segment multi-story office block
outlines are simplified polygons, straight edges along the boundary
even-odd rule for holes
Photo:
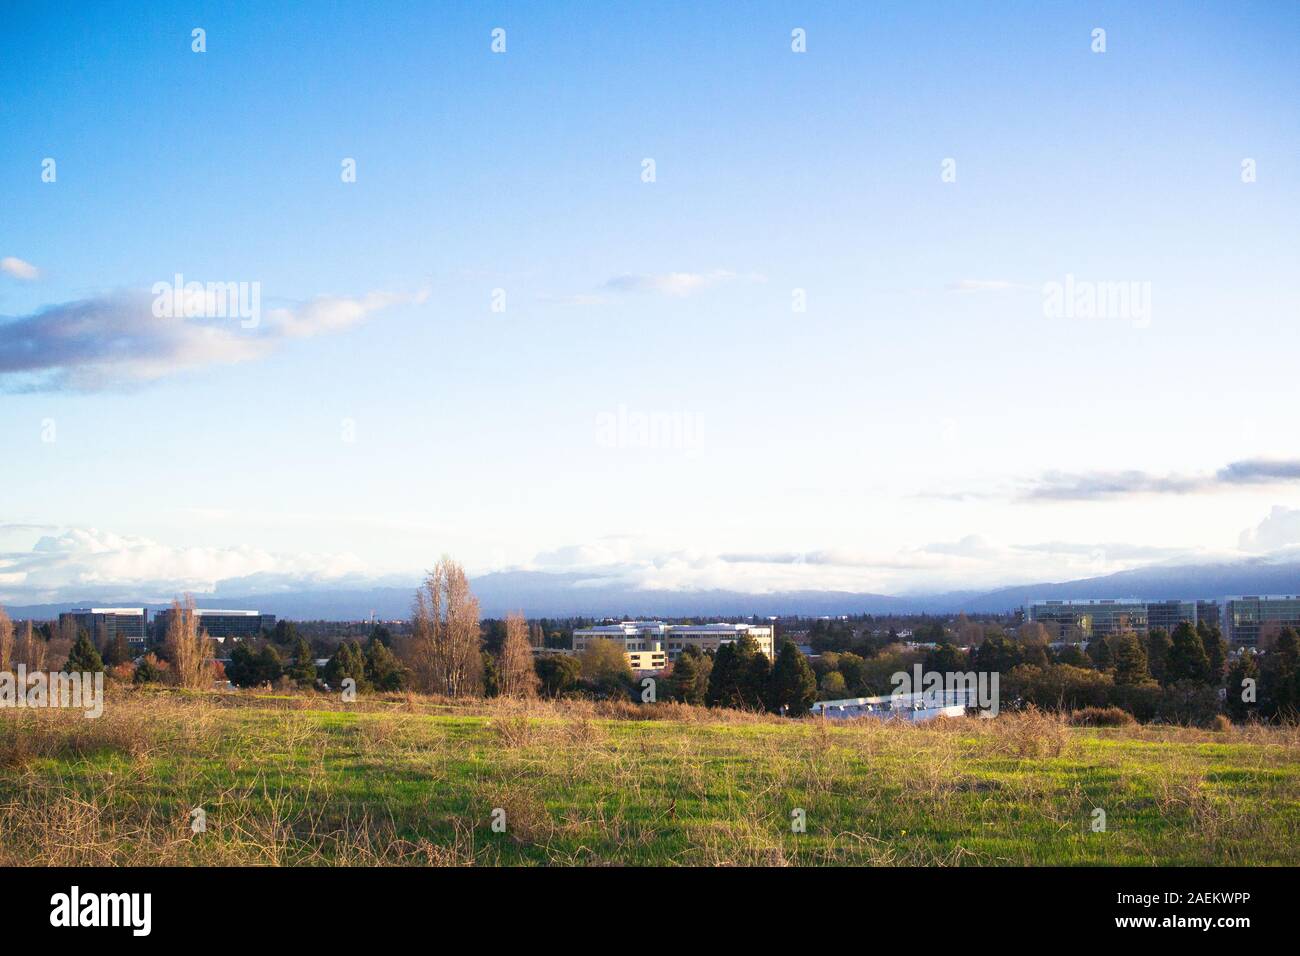
[[[147,611],[143,608],[83,608],[61,613],[59,619],[61,629],[70,620],[78,629],[84,629],[95,642],[112,643],[118,634],[122,634],[130,646],[143,647],[146,639]]]
[[[1150,602],[1146,604],[1148,630],[1161,630],[1171,634],[1181,622],[1196,625],[1198,618],[1197,607],[1199,602],[1176,600]]]
[[[1221,610],[1218,601],[1196,601],[1196,617],[1197,623],[1203,623],[1210,627],[1222,627]]]
[[[212,638],[223,641],[227,638],[242,639],[256,636],[264,630],[275,629],[276,616],[254,610],[197,609],[194,612],[200,628]],[[175,610],[170,608],[159,612],[155,615],[155,635],[158,640],[164,639]]]
[[[1291,626],[1300,630],[1300,596],[1259,595],[1231,597],[1226,600],[1223,610],[1224,634],[1228,641],[1239,646],[1257,646],[1262,632],[1271,625],[1279,627]]]
[[[1045,624],[1050,631],[1055,629],[1054,638],[1065,640],[1075,636],[1087,640],[1106,637],[1125,631],[1146,632],[1147,626],[1147,603],[1134,599],[1108,599],[1104,600],[1052,600],[1031,602],[1026,608],[1029,621]]]
[[[1143,635],[1154,629],[1172,633],[1180,623],[1196,624],[1201,621],[1210,626],[1220,626],[1220,607],[1216,601],[1179,599],[1156,601],[1133,599],[1112,600],[1052,600],[1032,602],[1025,608],[1028,620],[1042,623],[1055,632],[1054,637],[1067,640],[1072,635],[1085,640],[1097,637],[1107,637],[1122,631],[1132,631]]]

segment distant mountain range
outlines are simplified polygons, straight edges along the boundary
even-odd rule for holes
[[[485,616],[498,617],[514,609],[533,617],[594,616],[684,617],[694,616],[886,614],[975,612],[994,613],[1009,611],[1031,600],[1135,597],[1154,600],[1175,598],[1216,599],[1238,594],[1300,594],[1300,561],[1279,562],[1258,558],[1216,564],[1155,566],[1073,581],[1024,584],[987,591],[956,591],[893,596],[866,592],[803,590],[755,594],[730,590],[638,590],[612,579],[604,584],[597,573],[513,571],[489,573],[471,581]],[[296,590],[238,596],[196,597],[199,608],[254,608],[288,619],[365,620],[372,615],[389,620],[409,617],[416,583],[407,586]],[[8,608],[14,618],[52,618],[62,611],[81,606],[140,605],[125,593],[112,601],[103,596],[87,601]],[[167,605],[148,604],[154,611]]]

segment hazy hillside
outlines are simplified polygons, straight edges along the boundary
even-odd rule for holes
[[[986,592],[954,592],[894,596],[863,592],[805,590],[756,594],[725,590],[649,591],[631,589],[619,583],[603,583],[589,574],[518,571],[490,573],[472,581],[485,616],[500,616],[516,608],[531,616],[655,616],[804,614],[1001,612],[1013,609],[1032,599],[1137,597],[1152,599],[1181,598],[1219,599],[1231,594],[1300,593],[1300,562],[1271,563],[1261,558],[1241,562],[1173,567],[1152,567],[1080,580],[1017,585]],[[292,619],[366,619],[373,613],[384,620],[409,617],[415,582],[406,587],[298,591],[197,598],[198,607],[255,608]],[[48,618],[76,606],[121,604],[138,605],[128,594],[118,599],[11,607],[13,617]],[[150,604],[152,610],[166,605]]]

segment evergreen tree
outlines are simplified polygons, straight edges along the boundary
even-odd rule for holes
[[[1087,645],[1087,652],[1097,670],[1109,670],[1113,664],[1113,655],[1107,641],[1103,638],[1092,638]]]
[[[816,700],[817,684],[814,672],[802,653],[792,641],[786,639],[783,643],[772,671],[768,704],[771,709],[779,711],[783,706],[789,716],[801,716],[807,713],[810,705]]]
[[[257,653],[256,662],[257,684],[270,684],[276,682],[284,673],[283,663],[279,653],[274,645],[266,642]]]
[[[296,640],[292,662],[287,672],[289,677],[300,686],[309,688],[314,686],[317,676],[317,668],[312,650],[307,640],[299,635]]]
[[[237,687],[256,687],[277,681],[284,672],[283,664],[273,644],[267,643],[258,648],[249,640],[240,640],[232,647],[230,663],[226,668],[226,679]]]
[[[365,655],[357,642],[348,640],[340,643],[335,653],[326,664],[324,676],[331,689],[338,690],[342,688],[344,680],[351,678],[355,683],[355,689],[360,690],[367,688]]]
[[[1226,692],[1225,705],[1229,715],[1233,720],[1244,721],[1252,715],[1260,713],[1258,694],[1260,673],[1255,652],[1246,649],[1234,662],[1228,671],[1225,682]],[[1255,681],[1255,701],[1250,701],[1245,699],[1249,680]]]
[[[548,697],[554,698],[572,690],[577,686],[581,677],[581,663],[576,657],[560,654],[549,654],[539,657],[535,665],[541,684],[542,693]]]
[[[255,653],[248,641],[239,641],[233,646],[229,663],[225,667],[227,680],[238,687],[248,687],[256,685],[256,670]]]
[[[709,706],[722,707],[743,707],[743,695],[741,691],[741,674],[745,663],[739,656],[735,643],[725,643],[718,648],[710,675],[706,699]]]
[[[1300,640],[1293,628],[1287,627],[1282,629],[1271,649],[1264,655],[1260,668],[1261,695],[1272,714],[1285,719],[1294,719],[1300,715]]]
[[[1166,683],[1166,672],[1168,655],[1172,647],[1172,642],[1168,633],[1161,629],[1154,629],[1148,633],[1146,641],[1148,668],[1153,678],[1163,684]]]
[[[706,699],[711,706],[717,706],[752,709],[764,707],[770,678],[771,662],[751,636],[744,634],[735,641],[722,644],[717,652],[710,675]]]
[[[388,692],[401,690],[405,687],[407,680],[407,672],[386,644],[372,635],[366,654],[366,679],[376,690]]]
[[[708,701],[709,687],[715,658],[693,646],[687,646],[674,664],[672,673],[669,680],[670,695],[674,699],[697,706],[704,706]]]
[[[164,676],[164,671],[158,665],[158,660],[154,654],[148,653],[142,659],[135,671],[133,681],[137,684],[160,682]]]
[[[740,652],[744,660],[742,671],[742,694],[746,707],[758,709],[771,709],[769,695],[772,670],[772,660],[762,652],[753,638],[743,634],[737,642],[745,645]]]
[[[87,632],[83,629],[79,629],[78,636],[62,669],[66,673],[76,673],[99,672],[104,670],[104,663],[99,653],[95,648]]]
[[[951,642],[942,642],[927,653],[924,663],[924,670],[928,672],[945,673],[961,672],[967,670],[968,662],[967,655],[961,649]],[[846,675],[846,685],[853,684]]]
[[[1134,633],[1125,631],[1113,639],[1113,650],[1115,666],[1114,682],[1118,685],[1137,685],[1151,682],[1146,651],[1141,639]]]
[[[1022,662],[1021,647],[1004,635],[990,635],[975,649],[972,658],[975,669],[982,672],[998,672],[1002,674],[1008,673]]]
[[[1076,645],[1070,644],[1062,648],[1055,656],[1056,663],[1078,667],[1089,668],[1093,666],[1091,659]]]
[[[296,623],[291,621],[278,620],[271,634],[271,640],[276,644],[283,647],[289,647],[296,646],[298,635]]]
[[[498,658],[485,646],[481,651],[481,674],[482,694],[487,697],[494,697],[501,695],[501,677]]]
[[[1204,683],[1208,683],[1210,679],[1210,665],[1201,639],[1192,625],[1187,622],[1180,622],[1174,631],[1165,666],[1164,683],[1169,684],[1186,680]]]
[[[1031,641],[1021,644],[1021,663],[1046,668],[1051,662],[1046,644],[1040,641]]]
[[[1200,621],[1197,626],[1197,631],[1202,641],[1206,654],[1209,668],[1208,675],[1210,683],[1217,686],[1223,679],[1229,650],[1220,630],[1217,626],[1211,627]]]
[[[669,693],[674,700],[696,705],[704,703],[707,695],[707,686],[703,695],[699,691],[700,661],[702,656],[696,647],[686,647],[674,664],[669,680]]]

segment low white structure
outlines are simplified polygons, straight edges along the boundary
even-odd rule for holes
[[[576,629],[573,633],[573,652],[580,653],[595,639],[610,640],[622,645],[632,668],[637,671],[652,671],[664,669],[670,661],[675,661],[687,647],[694,647],[703,652],[716,651],[721,645],[731,643],[746,635],[754,639],[761,652],[770,658],[774,657],[774,629],[772,625],[756,625],[745,623],[714,623],[698,625],[671,625],[656,621],[633,621]]]
[[[967,708],[976,706],[975,694],[962,691],[947,691],[935,694],[917,693],[820,701],[812,704],[810,710],[813,715],[831,719],[849,719],[861,717],[874,717],[880,719],[899,719],[917,722],[929,720],[940,716],[957,717],[965,715]]]

